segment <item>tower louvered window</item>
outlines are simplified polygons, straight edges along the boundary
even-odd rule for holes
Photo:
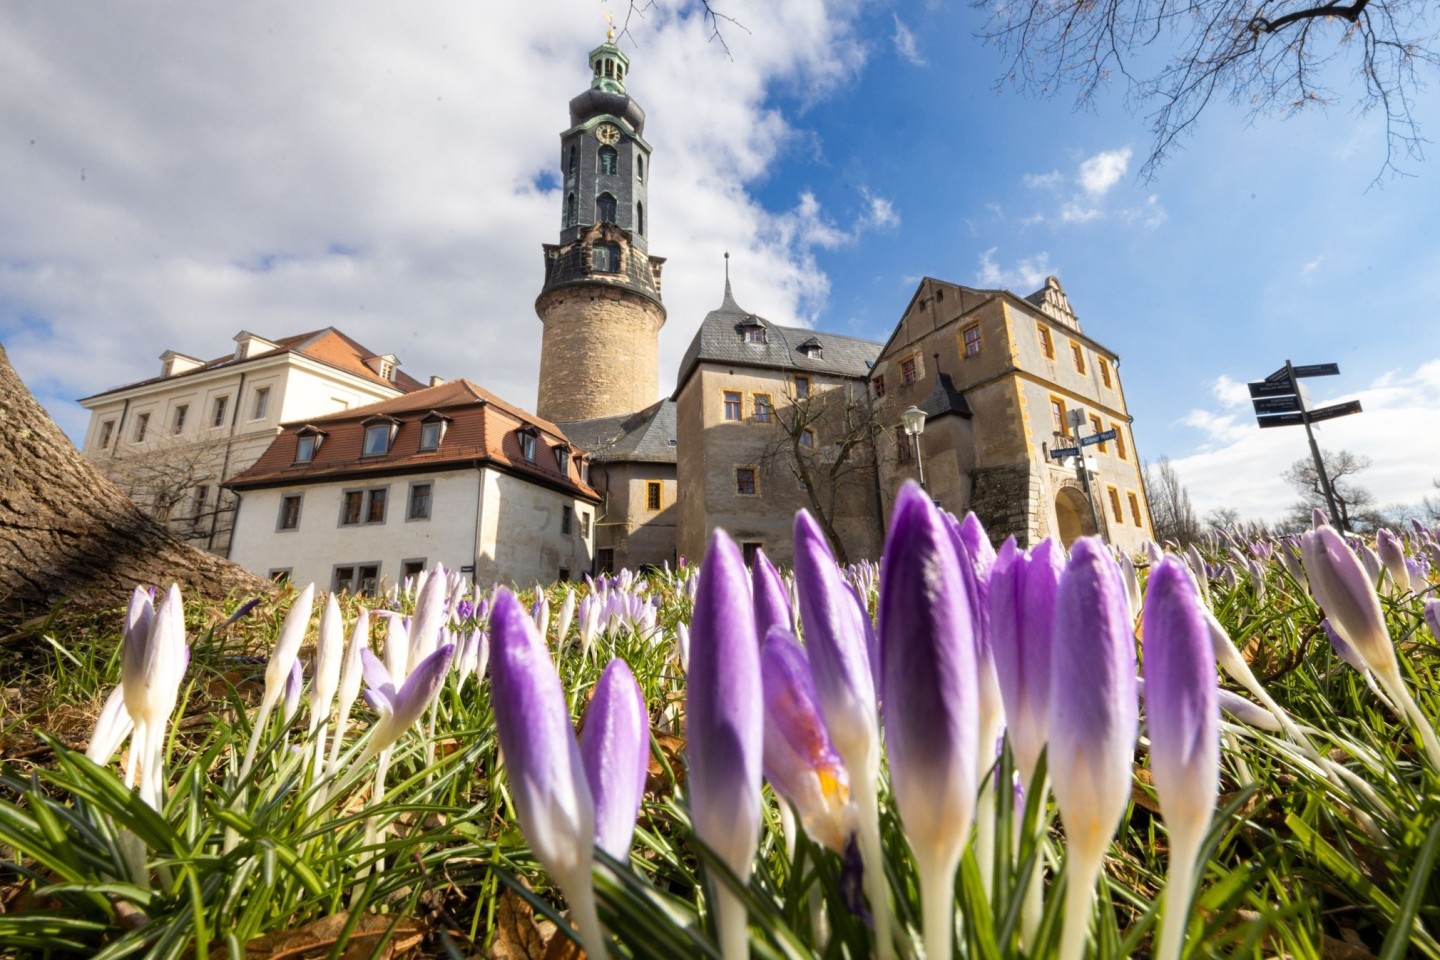
[[[602,193],[597,199],[597,220],[601,222],[613,223],[617,222],[617,205],[616,198],[608,193]]]
[[[614,147],[602,146],[599,150],[597,156],[598,167],[601,174],[615,175],[618,171],[618,154]]]

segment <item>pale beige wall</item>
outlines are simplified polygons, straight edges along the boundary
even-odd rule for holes
[[[596,550],[609,549],[614,550],[614,568],[637,569],[645,565],[674,564],[676,558],[678,514],[676,465],[661,463],[596,464],[591,471],[592,483],[603,493],[609,494],[596,536]],[[650,510],[647,494],[649,483],[660,483],[660,509]]]
[[[491,469],[479,470],[480,509],[476,524],[478,548],[475,575],[477,583],[498,582],[526,586],[554,582],[564,570],[572,580],[590,572],[594,546],[596,505]],[[573,510],[570,533],[562,531],[564,507]],[[582,536],[581,512],[590,515],[589,537]]]
[[[658,398],[658,333],[666,318],[659,304],[626,291],[598,284],[562,287],[541,296],[536,308],[543,322],[537,415],[553,422],[568,422],[613,416],[644,409]]]

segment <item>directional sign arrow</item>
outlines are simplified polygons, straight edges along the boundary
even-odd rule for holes
[[[1267,428],[1294,425],[1301,425],[1304,421],[1302,414],[1298,413],[1287,413],[1271,416],[1257,416],[1257,422],[1261,428]]]
[[[1309,419],[1313,422],[1327,420],[1363,412],[1360,401],[1355,400],[1318,409],[1310,412]]]
[[[1300,397],[1293,395],[1275,396],[1253,399],[1252,403],[1257,415],[1283,413],[1301,410]]]
[[[1289,373],[1287,368],[1282,367],[1267,377],[1266,382],[1274,383],[1279,382],[1288,382],[1289,378]]]
[[[1083,437],[1079,441],[1080,447],[1089,446],[1115,439],[1116,434],[1116,430],[1112,430]]]
[[[1269,397],[1295,394],[1288,379],[1281,381],[1259,381],[1247,383],[1251,398]]]
[[[1079,455],[1080,450],[1077,446],[1072,448],[1066,448],[1051,450],[1050,457],[1057,459],[1062,459]]]
[[[1337,363],[1324,363],[1311,365],[1297,366],[1293,368],[1294,375],[1298,378],[1336,375],[1340,373]]]

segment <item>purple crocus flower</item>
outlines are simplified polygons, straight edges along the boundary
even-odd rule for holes
[[[1059,581],[1065,564],[1064,550],[1056,540],[1048,538],[1027,552],[1018,549],[1012,537],[1001,548],[991,574],[989,599],[991,643],[997,676],[1005,706],[1010,741],[1022,782],[1030,789],[1032,777],[1049,735],[1049,718],[1052,627]]]
[[[1440,600],[1431,599],[1426,601],[1423,610],[1424,620],[1430,631],[1435,638],[1440,639]]]
[[[1378,557],[1389,579],[1388,585],[1390,593],[1397,596],[1408,592],[1410,588],[1410,580],[1404,547],[1399,538],[1391,530],[1382,528],[1377,533],[1376,538]]]
[[[1093,536],[1077,540],[1058,587],[1052,642],[1049,772],[1067,837],[1066,913],[1060,943],[1060,960],[1073,960],[1083,953],[1099,867],[1130,797],[1132,759],[1138,724],[1134,638],[1119,571],[1103,543]]]
[[[780,575],[763,551],[758,551],[751,569],[753,603],[757,636],[763,638],[768,634],[771,627],[779,626],[788,631],[793,631],[790,600]]]
[[[1167,558],[1151,575],[1147,590],[1143,624],[1146,722],[1150,740],[1149,761],[1154,786],[1170,836],[1170,856],[1166,881],[1166,902],[1157,960],[1175,960],[1180,956],[1198,852],[1215,809],[1219,783],[1219,716],[1215,659],[1208,627],[1197,590],[1179,561]]]
[[[765,724],[763,763],[764,774],[774,790],[795,808],[808,836],[842,856],[855,827],[854,809],[850,802],[849,776],[839,755],[835,751],[822,718],[806,652],[783,626],[770,629],[761,650]]]
[[[627,862],[648,771],[649,745],[648,713],[643,695],[629,667],[623,660],[616,658],[609,663],[597,683],[593,697],[585,713],[579,744],[587,781],[593,799],[595,822],[595,844],[620,862]]]
[[[1344,662],[1363,675],[1368,669],[1364,661],[1349,643],[1335,631],[1328,618],[1321,620],[1321,626],[1335,653]]]
[[[1336,633],[1350,645],[1369,668],[1378,675],[1398,674],[1398,664],[1373,582],[1356,555],[1333,528],[1322,525],[1302,537],[1303,562],[1312,594],[1325,613]]]
[[[380,715],[369,742],[356,764],[362,764],[391,746],[416,722],[437,696],[444,683],[455,649],[452,643],[440,647],[417,664],[397,690],[381,661],[366,648],[361,651],[366,688],[363,692],[365,699]]]
[[[761,763],[763,747],[763,716],[759,653],[745,565],[738,546],[722,531],[716,529],[701,567],[692,616],[686,700],[686,723],[690,803],[696,836],[713,850],[742,883],[748,881],[758,841],[761,816]],[[740,960],[749,955],[745,907],[723,884],[715,883],[716,915],[722,953],[726,960]]]
[[[953,886],[956,868],[970,832],[977,789],[980,711],[977,677],[979,666],[972,599],[968,597],[955,542],[937,508],[917,484],[906,482],[897,498],[885,544],[881,586],[880,628],[885,717],[893,793],[920,875],[926,956],[950,957],[954,930]]]
[[[291,662],[291,668],[283,689],[282,702],[282,722],[286,727],[291,723],[298,709],[303,686],[303,674],[299,660],[297,659]]]

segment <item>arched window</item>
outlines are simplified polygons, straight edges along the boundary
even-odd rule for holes
[[[644,156],[636,156],[636,163],[637,179],[643,181],[644,179]]]
[[[604,62],[605,77],[613,77],[614,73],[614,65],[613,61],[607,59]]]
[[[645,231],[645,213],[643,203],[637,202],[636,207],[636,233],[644,237]]]
[[[592,264],[594,272],[616,273],[620,272],[620,249],[617,244],[605,243],[596,243],[592,249]]]
[[[614,175],[618,170],[618,153],[614,147],[606,145],[600,148],[597,155],[597,165],[600,173]]]
[[[617,222],[617,205],[616,198],[608,193],[602,193],[597,199],[597,221],[612,223]]]
[[[575,193],[568,194],[565,203],[564,226],[568,227],[574,225],[577,221],[577,203]]]
[[[567,173],[571,175],[575,174],[577,167],[577,152],[575,146],[570,147],[567,165]]]

